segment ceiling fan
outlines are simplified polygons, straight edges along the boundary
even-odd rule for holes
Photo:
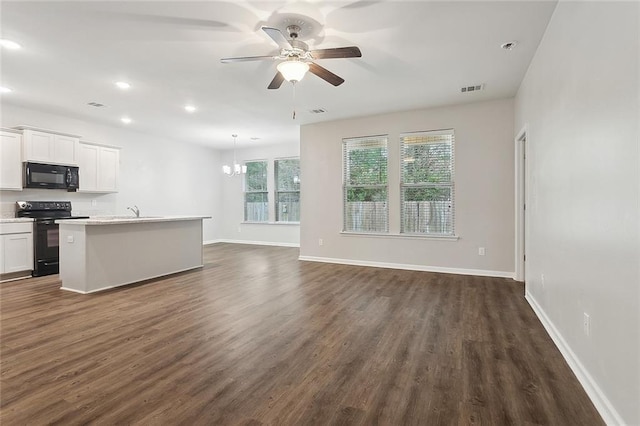
[[[359,48],[355,46],[323,49],[310,50],[307,44],[298,39],[301,28],[299,25],[288,25],[287,30],[289,37],[288,40],[278,28],[264,26],[260,28],[280,47],[280,53],[276,55],[226,58],[221,59],[221,63],[241,62],[263,60],[277,60],[281,61],[277,66],[277,72],[267,89],[278,89],[285,80],[295,83],[301,80],[308,70],[312,73],[333,85],[338,86],[343,83],[344,79],[312,61],[319,59],[350,58],[362,56]]]

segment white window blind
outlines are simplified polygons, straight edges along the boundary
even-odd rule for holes
[[[386,135],[343,139],[343,222],[344,231],[351,232],[388,232],[388,189],[387,168],[388,156],[387,145],[388,139]]]
[[[402,168],[401,177],[401,232],[411,234],[454,235],[454,133],[452,129],[448,130],[403,134],[400,139]]]
[[[276,207],[276,221],[281,222],[300,222],[300,172],[299,159],[295,159],[285,159],[275,160],[275,171],[276,191],[275,195]]]
[[[267,161],[251,161],[245,163],[247,170],[245,175],[244,216],[245,221],[260,222],[268,222],[268,200],[267,177]]]

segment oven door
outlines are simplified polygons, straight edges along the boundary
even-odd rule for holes
[[[37,220],[35,223],[34,241],[35,257],[33,276],[39,276],[59,273],[59,226],[55,223],[55,219]]]

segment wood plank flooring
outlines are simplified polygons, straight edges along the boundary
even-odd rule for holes
[[[297,261],[298,249],[225,244],[205,247],[205,268],[92,295],[81,295],[59,290],[58,275],[1,284],[0,421],[2,425],[40,424],[241,425],[601,425],[603,421],[524,299],[522,285],[511,280],[303,262]]]

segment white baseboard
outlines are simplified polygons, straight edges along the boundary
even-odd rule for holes
[[[588,371],[583,365],[559,332],[532,295],[526,290],[525,298],[541,322],[547,332],[557,347],[589,397],[597,410],[607,425],[624,425],[626,424]]]
[[[365,266],[383,268],[409,270],[431,272],[445,273],[465,275],[470,275],[509,278],[514,278],[514,272],[483,270],[456,268],[439,267],[422,265],[408,264],[390,263],[358,260],[307,256],[299,256],[299,260],[304,261],[341,264],[359,266]]]
[[[215,239],[217,240],[212,240],[204,242],[204,245],[220,243],[246,244],[251,245],[276,246],[285,247],[294,247],[298,248],[300,247],[299,243],[276,242],[260,241],[239,240],[225,239]]]

